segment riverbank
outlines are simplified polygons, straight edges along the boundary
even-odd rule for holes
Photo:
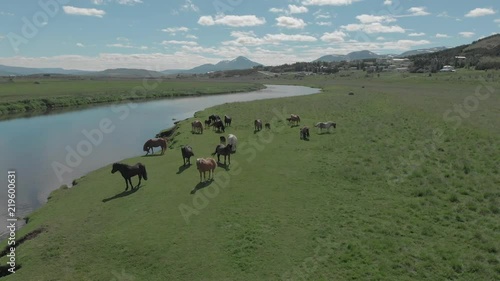
[[[75,188],[54,191],[46,205],[32,214],[28,225],[20,231],[20,236],[43,226],[45,231],[21,245],[18,258],[23,267],[15,274],[5,280],[53,279],[74,280],[124,278],[142,280],[197,280],[205,278],[220,280],[309,279],[314,280],[359,279],[409,280],[420,279],[493,280],[499,277],[499,194],[495,188],[500,181],[498,165],[500,154],[497,131],[499,96],[491,94],[486,102],[480,101],[479,109],[457,127],[443,119],[442,114],[453,104],[465,100],[477,85],[423,84],[363,80],[363,89],[358,84],[337,86],[325,79],[303,80],[302,84],[322,85],[323,93],[309,96],[225,104],[197,112],[194,117],[178,123],[174,145],[163,156],[139,157],[123,160],[127,164],[144,163],[149,177],[137,190],[125,192],[123,180],[119,174],[110,174],[111,166],[106,166],[83,177]],[[238,152],[231,156],[231,165],[216,168],[216,180],[208,184],[199,184],[199,175],[195,166],[183,167],[179,149],[181,145],[192,145],[196,157],[210,157],[221,136],[210,129],[200,135],[190,133],[192,119],[205,119],[212,113],[232,115],[234,124],[225,131],[238,136]],[[302,124],[311,127],[310,141],[299,140],[297,127],[290,127],[284,119],[291,113],[300,114]],[[312,126],[316,121],[337,121],[337,129],[319,134]],[[253,120],[258,118],[271,123],[271,129],[254,133]]]
[[[42,78],[20,78],[8,83],[2,83],[0,90],[0,97],[2,101],[0,105],[0,119],[5,119],[12,115],[26,112],[36,114],[46,114],[49,110],[75,108],[109,103],[129,101],[143,101],[157,99],[234,93],[254,91],[265,88],[262,84],[245,82],[241,83],[234,81],[205,81],[184,79],[180,81],[172,78],[166,79],[102,80],[82,79],[78,80]]]

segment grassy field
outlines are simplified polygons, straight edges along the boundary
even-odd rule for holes
[[[449,81],[457,75],[358,77],[346,77],[312,76],[301,81],[287,76],[265,82],[312,85],[323,88],[323,93],[309,96],[220,105],[197,113],[195,117],[201,120],[213,113],[233,116],[233,125],[225,132],[235,134],[239,140],[237,153],[231,156],[231,165],[217,168],[215,181],[200,185],[196,167],[183,168],[179,146],[190,143],[197,157],[208,157],[218,143],[220,135],[208,129],[201,135],[190,133],[190,123],[194,118],[181,122],[173,143],[164,156],[142,157],[124,160],[129,165],[141,161],[147,167],[149,179],[133,192],[124,192],[124,182],[119,174],[111,174],[109,165],[80,179],[74,188],[56,190],[46,205],[31,215],[28,224],[18,233],[19,237],[36,229],[43,228],[41,234],[19,246],[16,252],[21,268],[4,280],[396,280],[500,280],[500,142],[500,102],[498,81],[484,83],[478,78]],[[283,121],[291,113],[300,114],[303,124],[312,127],[310,141],[299,140],[299,127],[291,127]],[[319,134],[312,126],[316,121],[336,121],[337,129]],[[253,122],[256,117],[271,123],[271,130],[254,133]]]
[[[184,79],[164,78],[122,80],[116,79],[80,79],[58,78],[16,78],[11,81],[0,81],[0,115],[33,111],[45,111],[49,109],[73,107],[121,101],[188,96],[250,91],[262,88],[262,85],[253,83],[223,82],[204,81]]]

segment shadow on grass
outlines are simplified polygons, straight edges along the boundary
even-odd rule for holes
[[[9,265],[1,265],[0,268],[0,278],[7,276],[13,273],[8,270],[12,267]],[[16,262],[15,268],[15,272],[17,272],[22,266],[21,264],[17,263]]]
[[[190,163],[186,165],[183,165],[179,166],[178,171],[176,174],[180,174],[186,170],[187,169],[191,167],[191,164]]]
[[[194,194],[199,190],[204,188],[208,186],[215,180],[212,179],[210,179],[204,182],[199,182],[190,193],[190,194]]]
[[[218,162],[217,165],[218,167],[223,168],[227,171],[230,170],[229,166],[231,165],[229,164],[225,164]]]
[[[124,191],[111,197],[103,199],[102,202],[105,203],[112,200],[128,196],[138,191],[142,186],[142,185],[126,191]]]
[[[153,154],[148,154],[141,156],[144,157],[152,157],[161,156],[165,155],[160,153],[157,153]]]

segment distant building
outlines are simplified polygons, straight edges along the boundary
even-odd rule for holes
[[[455,72],[455,71],[454,67],[449,65],[445,65],[440,71],[441,72]]]

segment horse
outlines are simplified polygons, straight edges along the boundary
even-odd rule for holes
[[[184,164],[183,164],[185,167],[186,163],[186,162],[190,164],[188,165],[191,165],[190,161],[190,157],[193,156],[194,156],[194,154],[192,150],[192,147],[188,145],[181,147],[181,153],[183,158]],[[187,159],[187,161],[185,160]]]
[[[221,120],[220,116],[212,114],[212,115],[209,116],[209,120],[212,122],[214,122],[220,120]]]
[[[199,133],[203,134],[203,125],[200,120],[196,120],[192,122],[192,132],[195,133]]]
[[[225,132],[225,127],[222,121],[220,120],[215,121],[212,125],[213,127],[213,128],[219,132]]]
[[[254,122],[254,131],[258,131],[262,130],[262,121],[260,119],[256,119]]]
[[[205,127],[206,128],[210,126],[211,122],[211,121],[212,120],[208,119],[204,121]]]
[[[224,117],[224,125],[227,127],[231,125],[232,119],[232,118],[226,115]]]
[[[125,180],[126,184],[126,188],[125,191],[129,190],[128,189],[128,183],[130,183],[131,189],[132,191],[134,188],[131,181],[131,177],[138,175],[139,179],[139,183],[138,183],[137,187],[139,187],[141,183],[141,179],[144,178],[145,180],[149,179],[147,177],[146,166],[141,163],[137,163],[136,165],[132,166],[125,164],[119,163],[115,163],[112,165],[112,169],[111,173],[113,174],[118,171],[119,171]]]
[[[226,138],[224,136],[220,136],[220,144],[226,144]]]
[[[226,156],[228,157],[228,161],[230,165],[230,157],[232,150],[232,145],[230,144],[227,145],[219,144],[216,148],[214,153],[211,154],[213,157],[216,153],[218,158],[218,163],[220,163],[220,155],[224,155],[224,165],[226,165]]]
[[[329,130],[329,128],[333,127],[335,129],[336,127],[336,123],[331,121],[327,121],[329,122],[319,122],[315,124],[315,127],[319,128],[322,133],[322,130],[326,128],[328,132]]]
[[[205,172],[209,171],[209,180],[210,178],[210,172],[212,176],[212,180],[214,177],[214,171],[217,166],[217,162],[212,158],[198,158],[196,161],[197,168],[200,174],[200,182],[202,182],[202,171],[203,173],[203,177],[206,181],[206,177]]]
[[[300,117],[299,115],[291,114],[290,118],[289,119],[287,118],[288,121],[292,123],[295,123],[295,125],[299,125],[300,121]]]
[[[309,132],[309,128],[308,127],[304,127],[299,130],[300,132],[300,139],[308,140],[309,136],[310,136]]]
[[[230,144],[232,148],[232,151],[233,153],[236,152],[237,144],[237,137],[235,135],[231,134],[229,134],[227,140],[228,138],[228,144]]]
[[[151,153],[154,154],[154,152],[153,147],[157,147],[160,146],[162,150],[161,153],[161,155],[163,155],[167,148],[167,140],[163,138],[155,138],[147,140],[143,147],[143,151],[147,151],[147,155],[149,154],[149,150],[151,150]]]
[[[265,123],[265,128],[267,129],[271,129],[270,124],[271,123]]]

